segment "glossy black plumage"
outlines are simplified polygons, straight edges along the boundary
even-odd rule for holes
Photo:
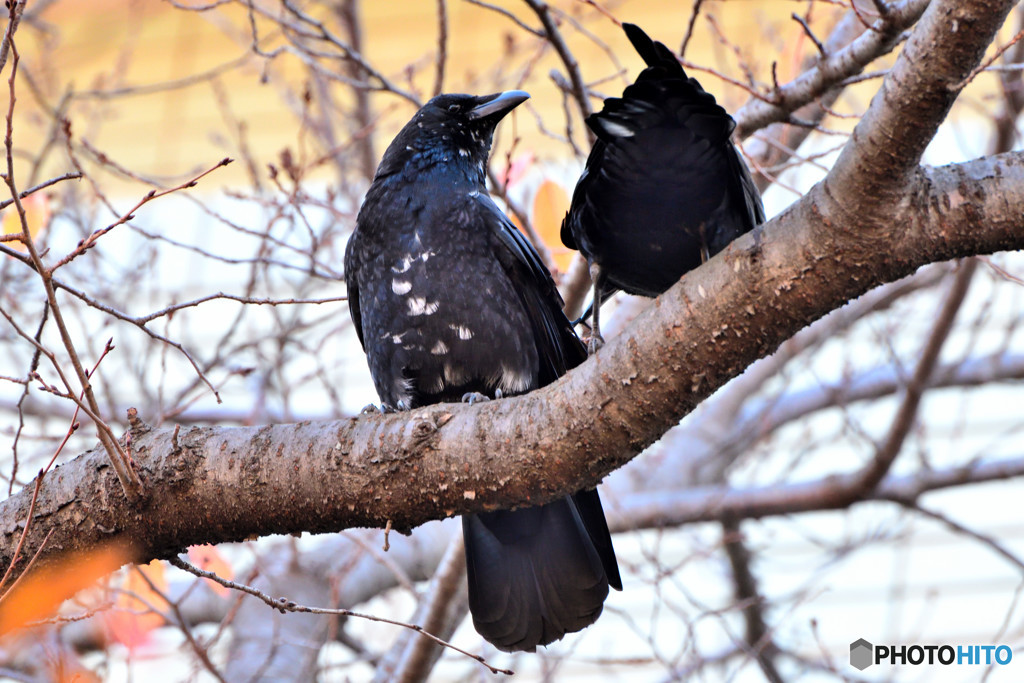
[[[345,266],[350,311],[377,390],[386,409],[409,409],[433,403],[458,401],[468,393],[513,395],[546,385],[586,359],[586,351],[561,310],[562,301],[548,272],[531,245],[492,201],[485,188],[485,169],[494,127],[505,114],[529,96],[513,91],[489,96],[441,95],[428,102],[395,138],[384,155],[358,215],[357,227],[346,249]],[[547,505],[464,517],[470,608],[477,631],[503,650],[533,650],[592,623],[600,615],[609,587],[622,588],[611,540],[596,491],[584,491]]]
[[[589,116],[586,122],[597,137],[575,190],[569,210],[560,233],[564,245],[582,252],[590,264],[595,287],[595,324],[601,299],[620,289],[633,294],[654,297],[668,289],[685,273],[723,249],[729,242],[765,220],[760,197],[747,169],[730,137],[736,123],[693,78],[688,78],[675,56],[661,42],[654,42],[636,25],[622,24],[626,34],[647,65],[634,83],[626,88],[621,98],[606,98],[602,111]]]

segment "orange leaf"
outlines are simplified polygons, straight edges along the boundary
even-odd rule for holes
[[[122,547],[108,546],[100,550],[70,555],[58,563],[46,566],[38,570],[31,570],[0,599],[0,635],[20,628],[29,622],[47,618],[53,615],[62,602],[109,574],[128,561],[128,554]]]
[[[532,214],[532,219],[535,230],[549,249],[558,268],[563,272],[567,271],[575,253],[563,245],[560,238],[561,223],[569,207],[569,198],[565,190],[553,181],[546,180],[539,187],[534,198]]]
[[[230,580],[235,577],[231,566],[215,546],[209,545],[191,546],[188,551],[188,555],[192,562],[200,568],[212,572],[225,579]],[[225,598],[230,592],[228,588],[210,579],[205,579],[214,592]]]
[[[30,235],[35,238],[43,226],[49,221],[50,215],[49,199],[44,195],[38,192],[22,200]],[[0,234],[6,235],[22,233],[22,227],[16,207],[12,204],[0,214]],[[24,245],[18,241],[5,243],[20,249],[24,249]]]
[[[144,644],[148,640],[149,632],[165,623],[163,615],[153,610],[158,609],[167,602],[164,596],[167,586],[164,563],[158,559],[146,564],[130,568],[116,600],[114,609],[104,614],[104,620],[110,632],[111,638],[132,649]]]

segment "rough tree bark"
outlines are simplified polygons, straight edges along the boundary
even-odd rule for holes
[[[114,540],[128,545],[135,561],[168,557],[193,544],[232,541],[269,533],[319,532],[392,523],[398,530],[454,514],[546,501],[594,483],[650,445],[708,395],[809,323],[875,286],[901,277],[930,262],[1024,247],[1024,153],[1011,153],[941,168],[918,168],[921,154],[1014,3],[948,0],[932,2],[831,173],[790,209],[685,278],[597,355],[554,385],[528,395],[477,406],[441,405],[406,413],[318,423],[240,428],[149,429],[137,421],[131,431],[132,456],[146,485],[146,498],[135,506],[125,501],[103,450],[97,448],[50,472],[41,484],[32,524],[16,572],[36,553],[41,567],[70,553]],[[27,518],[32,485],[0,504],[0,567],[7,567]]]

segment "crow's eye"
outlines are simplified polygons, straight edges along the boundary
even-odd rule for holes
[[[461,106],[457,104],[452,104],[448,106],[448,111],[452,113],[457,113],[461,110]]]

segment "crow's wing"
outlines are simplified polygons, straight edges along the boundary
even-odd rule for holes
[[[576,335],[562,310],[563,301],[548,270],[528,240],[484,192],[474,192],[473,196],[480,210],[481,218],[496,239],[496,256],[515,285],[530,319],[541,363],[540,387],[550,383],[587,359],[586,348]]]
[[[344,263],[344,274],[347,290],[347,300],[351,318],[360,343],[365,352],[365,344],[363,338],[362,322],[359,303],[358,272],[360,266],[357,262],[355,244],[352,243],[357,240],[357,236],[354,234],[346,248]]]

